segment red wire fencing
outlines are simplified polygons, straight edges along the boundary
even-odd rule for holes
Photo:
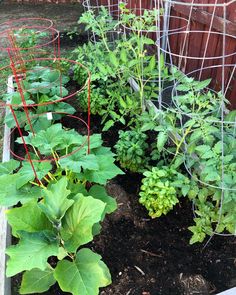
[[[33,136],[37,136],[37,130],[35,130],[34,122],[39,118],[51,121],[54,117],[65,117],[69,120],[75,120],[75,126],[84,125],[87,133],[85,142],[74,150],[73,154],[80,150],[87,143],[89,153],[90,121],[90,72],[80,63],[60,57],[60,33],[53,27],[53,23],[50,19],[36,18],[23,18],[15,20],[10,20],[0,25],[0,50],[4,60],[7,60],[7,64],[0,69],[0,93],[3,98],[0,102],[1,109],[5,109],[10,110],[11,116],[15,123],[15,127],[11,130],[11,136],[16,133],[20,136],[24,149],[23,156],[19,154],[11,149],[11,154],[16,158],[22,161],[24,160],[29,162],[32,168],[36,181],[39,182],[35,166],[35,162],[56,161],[60,159],[53,154],[50,158],[35,151],[37,159],[32,155],[32,150],[25,138],[25,131],[22,126],[28,125],[28,130]],[[86,121],[74,115],[60,111],[50,111],[50,106],[57,105],[66,101],[74,101],[82,91],[87,91],[88,101],[88,115]],[[66,87],[69,81],[68,76],[68,71],[73,69],[75,66],[85,72],[88,77],[82,86],[77,83],[76,87]],[[62,158],[70,156],[71,152],[60,156]],[[46,95],[53,90],[54,95],[50,96]],[[6,88],[8,92],[6,95]]]

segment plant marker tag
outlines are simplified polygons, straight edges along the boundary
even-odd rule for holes
[[[47,118],[48,120],[52,120],[53,118],[53,117],[51,112],[47,113]]]

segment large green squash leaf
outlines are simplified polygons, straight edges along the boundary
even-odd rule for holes
[[[86,197],[79,193],[76,201],[73,205],[67,212],[65,216],[62,220],[62,224],[61,233],[62,237],[65,242],[65,247],[67,251],[75,253],[78,247],[92,241],[93,237],[92,231],[93,225],[101,221],[104,210],[106,205],[105,203],[90,196]]]
[[[18,181],[18,187],[19,187],[25,184],[30,181],[33,181],[35,178],[31,164],[28,162],[23,162],[23,165],[21,169],[19,170],[18,175],[20,175],[20,177]],[[48,162],[34,162],[33,164],[36,172],[36,174],[39,180],[41,180],[44,176],[48,174],[48,172],[52,169],[52,165]]]
[[[101,256],[91,251],[90,249],[84,248],[78,252],[76,256],[76,261],[72,262],[65,260],[59,262],[55,270],[54,276],[58,282],[61,289],[65,292],[69,292],[75,295],[99,295],[99,287],[105,287],[111,283],[111,277],[108,269],[104,262],[101,261]]]
[[[40,198],[41,198],[42,194],[42,189],[41,187],[33,186],[31,184],[27,184],[17,190],[17,192],[15,196],[22,204],[24,204],[32,200],[36,200]]]
[[[8,223],[11,225],[13,235],[18,237],[17,231],[36,232],[37,232],[45,230],[53,230],[52,225],[45,215],[40,209],[37,204],[37,201],[32,201],[23,205],[22,207],[16,208],[11,209],[6,211]]]
[[[59,161],[59,163],[63,169],[68,169],[76,173],[80,173],[81,172],[81,168],[92,170],[95,170],[100,169],[96,160],[96,156],[92,154],[86,155],[81,155],[80,153],[76,153],[68,157],[64,158]]]
[[[21,176],[18,174],[15,174],[11,175],[4,175],[0,176],[0,204],[1,206],[5,206],[7,207],[15,205],[20,201],[21,203],[25,203],[32,200],[32,199],[36,199],[40,197],[41,189],[37,187],[33,187],[33,189],[31,185],[18,186],[21,181]]]
[[[53,275],[54,271],[50,266],[44,270],[36,269],[36,268],[29,271],[26,271],[23,275],[22,281],[20,289],[20,294],[30,294],[41,293],[47,291],[50,287],[56,283],[56,281]]]
[[[72,205],[74,202],[73,200],[69,200],[67,197],[70,195],[71,191],[67,189],[67,183],[68,185],[67,179],[66,177],[62,177],[56,184],[52,184],[49,189],[44,189],[43,192],[43,199],[38,205],[40,208],[52,222],[58,222],[62,219],[66,212]]]
[[[8,162],[0,163],[0,176],[3,175],[10,174],[20,166],[20,162],[13,159],[9,160]]]
[[[97,156],[97,158],[96,156],[99,167],[100,168],[94,171],[92,170],[85,170],[83,174],[83,176],[86,180],[100,184],[106,184],[107,180],[109,180],[113,178],[119,174],[124,174],[122,170],[117,167],[114,163],[114,158],[101,155]]]
[[[54,124],[51,126],[46,130],[42,130],[33,138],[32,139],[32,144],[39,149],[41,153],[47,155],[51,155],[52,152],[50,151],[53,149],[59,144],[61,139],[60,136],[63,131],[62,126],[61,124]]]
[[[93,185],[91,189],[90,189],[88,194],[96,199],[103,201],[106,205],[104,212],[104,217],[105,215],[105,214],[109,214],[113,212],[117,209],[117,203],[115,199],[108,195],[104,186],[97,185]]]
[[[4,175],[0,176],[0,205],[8,207],[16,205],[18,202],[25,203],[30,201],[34,199],[38,199],[41,195],[41,188],[37,187],[33,187],[30,185],[19,186],[21,176],[18,174],[13,174],[11,175]]]
[[[51,256],[57,256],[59,247],[58,242],[52,232],[46,232],[34,233],[20,232],[21,239],[19,243],[15,246],[10,246],[6,251],[7,255],[11,257],[9,259],[7,262],[7,268],[6,273],[7,277],[13,276],[25,270],[30,270],[34,268],[38,268],[44,271],[47,267],[47,259]],[[55,238],[53,239],[48,237],[50,236]]]
[[[19,178],[19,176],[17,175],[4,175],[0,176],[0,205],[3,206],[11,206],[17,203],[19,201],[16,201],[15,196],[17,192],[16,182]]]

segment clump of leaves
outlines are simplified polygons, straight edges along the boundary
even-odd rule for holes
[[[128,169],[133,172],[143,172],[147,168],[148,164],[148,158],[146,155],[148,145],[146,142],[147,138],[146,134],[138,130],[132,130],[128,131],[119,131],[119,140],[115,146],[117,155],[117,159],[118,159],[122,168]]]
[[[5,206],[12,206],[18,204],[18,207],[8,210],[7,215],[8,221],[12,228],[13,235],[20,240],[17,244],[8,248],[7,276],[10,277],[23,272],[23,277],[19,294],[26,294],[43,293],[57,282],[62,290],[74,295],[81,294],[99,294],[99,288],[109,285],[111,281],[109,270],[98,254],[84,246],[93,240],[94,236],[100,232],[102,222],[107,214],[112,213],[117,207],[116,201],[107,194],[103,185],[110,179],[118,174],[124,173],[114,164],[114,155],[109,148],[102,146],[101,135],[92,135],[90,139],[90,154],[84,145],[78,152],[60,160],[56,159],[56,168],[49,162],[34,162],[34,167],[38,178],[36,182],[30,163],[26,162],[21,163],[14,160],[0,164],[0,205]],[[75,143],[82,142],[87,138],[77,134],[72,130],[63,130],[61,124],[54,124],[47,130],[41,130],[38,138],[34,137],[34,144],[46,153],[56,146],[64,150],[72,148]],[[25,137],[28,144],[32,144],[32,136]],[[60,135],[63,139],[63,146],[59,139]],[[52,141],[56,131],[58,135]]]
[[[152,218],[160,217],[162,214],[166,215],[179,201],[179,197],[186,196],[190,188],[190,181],[187,177],[180,173],[176,171],[176,168],[174,166],[170,167],[163,166],[161,167],[153,167],[152,170],[144,172],[144,176],[142,183],[139,200],[141,204],[145,206],[149,213]]]
[[[113,126],[116,121],[129,126],[136,120],[137,116],[141,114],[145,107],[144,102],[144,96],[150,98],[155,95],[155,88],[149,86],[149,82],[159,77],[158,64],[159,63],[162,76],[168,77],[168,70],[165,66],[163,57],[158,62],[155,55],[148,55],[147,47],[155,45],[155,41],[139,32],[145,27],[153,29],[154,21],[157,14],[146,11],[141,18],[132,14],[132,22],[135,28],[134,32],[125,36],[120,33],[119,29],[116,33],[120,37],[110,42],[107,33],[113,26],[113,30],[117,30],[119,26],[127,24],[127,16],[125,12],[125,5],[120,9],[124,9],[124,13],[120,21],[113,21],[108,10],[103,7],[98,16],[91,12],[86,13],[81,17],[80,22],[86,25],[86,29],[92,30],[93,34],[99,37],[96,44],[89,43],[77,48],[74,52],[77,56],[77,60],[81,62],[89,68],[94,86],[92,89],[91,102],[91,111],[102,116],[102,123],[105,125],[103,130],[107,130]],[[80,99],[80,103],[83,109],[87,110],[87,98],[84,94]],[[75,78],[81,77],[86,78],[80,69],[74,69]],[[134,92],[131,90],[130,85],[132,78],[137,86]],[[137,26],[140,22],[140,27]]]
[[[156,32],[157,28],[156,23],[158,18],[162,15],[163,15],[164,9],[154,9],[150,10],[146,9],[143,11],[142,15],[137,15],[137,13],[133,12],[132,9],[127,8],[127,4],[125,3],[120,3],[119,7],[121,11],[121,20],[120,22],[124,25],[126,25],[129,29],[133,31],[137,31],[152,32],[152,31]]]
[[[28,112],[31,117],[33,117],[32,122],[32,126],[37,130],[41,128],[45,130],[45,118],[34,118],[34,114],[41,114],[45,112],[59,112],[72,114],[76,111],[70,104],[63,102],[51,103],[54,102],[59,101],[68,95],[68,91],[65,86],[69,81],[69,77],[65,75],[58,69],[53,69],[41,66],[36,66],[27,71],[25,77],[20,82],[23,93],[25,104],[29,106],[39,105],[42,104],[42,106],[37,107],[31,107]],[[24,104],[20,93],[17,89],[18,85],[14,85],[17,91],[3,95],[3,100],[9,103],[10,102],[15,110],[15,114],[21,127],[25,126],[27,123],[26,115],[21,108]],[[15,127],[15,120],[10,112],[6,117],[6,123],[10,129]],[[58,114],[56,119],[60,119],[63,115]],[[42,124],[39,123],[40,120]]]
[[[207,88],[211,84],[211,79],[201,81],[197,81],[189,77],[185,76],[180,79],[180,81],[175,88],[175,95],[173,99],[182,112],[192,117],[196,117],[201,116],[201,118],[209,116],[214,116],[219,117],[221,108],[221,101],[227,104],[230,102],[220,93],[221,92],[217,93],[212,91]]]
[[[20,294],[32,294],[45,292],[53,285],[57,282],[64,292],[69,292],[74,295],[79,294],[99,294],[99,287],[105,287],[111,283],[111,277],[108,269],[104,262],[101,261],[101,256],[82,246],[92,241],[95,228],[99,222],[103,220],[106,213],[116,210],[116,203],[110,204],[109,211],[105,200],[111,201],[103,189],[94,187],[93,191],[82,194],[73,192],[69,189],[69,184],[67,179],[64,175],[59,181],[50,183],[47,188],[41,190],[40,199],[28,202],[21,207],[8,210],[7,215],[8,221],[12,227],[13,233],[19,240],[18,245],[10,246],[7,250],[7,255],[10,257],[7,263],[7,276],[10,277],[22,272],[24,272],[20,290]],[[57,266],[52,267],[48,262],[48,259],[53,256]]]
[[[53,125],[46,130],[42,130],[35,135],[29,133],[29,135],[24,137],[26,143],[33,147],[34,154],[34,158],[40,159],[40,155],[46,155],[50,159],[54,159],[58,168],[57,174],[61,176],[65,168],[66,173],[72,178],[72,182],[77,180],[83,182],[89,181],[94,183],[105,184],[107,180],[112,178],[119,174],[124,174],[114,163],[115,159],[114,155],[109,148],[102,146],[101,134],[94,134],[90,136],[90,152],[88,155],[88,147],[85,143],[87,142],[87,136],[83,136],[79,134],[73,129],[69,130],[64,129],[60,123],[58,123]],[[23,139],[19,137],[16,141],[21,144]]]

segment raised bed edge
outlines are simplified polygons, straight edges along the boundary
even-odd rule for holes
[[[5,295],[11,295],[11,279],[6,277],[5,273],[6,267],[6,256],[5,252],[7,247],[11,244],[11,234],[10,229],[7,223],[6,215],[5,214],[5,210],[8,208],[1,207],[0,210],[0,294]],[[11,142],[10,135],[11,130],[8,128],[6,124],[5,123],[4,128],[3,147],[2,162],[6,162],[10,160],[10,146]],[[13,76],[9,76],[7,86],[7,92],[10,93],[14,92],[13,81]],[[7,107],[6,110],[5,117],[9,112],[10,110]]]

